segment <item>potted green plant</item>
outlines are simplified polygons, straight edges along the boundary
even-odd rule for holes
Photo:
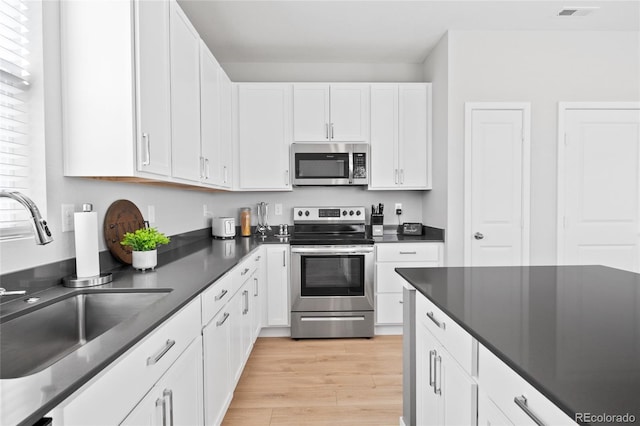
[[[170,243],[170,238],[154,228],[141,228],[133,232],[129,232],[125,233],[120,244],[124,246],[129,246],[132,250],[132,266],[137,269],[141,270],[152,269],[157,265],[157,246]]]

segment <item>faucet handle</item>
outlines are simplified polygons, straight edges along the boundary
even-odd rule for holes
[[[26,291],[22,290],[14,291],[8,291],[5,289],[0,287],[0,298],[1,296],[18,295],[22,295],[26,294]]]

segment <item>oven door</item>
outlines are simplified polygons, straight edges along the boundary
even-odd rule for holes
[[[292,312],[313,312],[362,311],[373,310],[373,246],[292,246],[291,251],[292,256],[291,269],[291,294]]]

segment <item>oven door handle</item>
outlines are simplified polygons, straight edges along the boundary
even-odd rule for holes
[[[371,247],[305,247],[292,247],[291,250],[292,253],[315,254],[321,255],[328,254],[366,254],[373,253],[374,249],[372,245]]]

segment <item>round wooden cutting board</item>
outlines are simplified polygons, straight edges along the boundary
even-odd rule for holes
[[[104,234],[107,246],[114,257],[127,264],[132,264],[132,258],[131,250],[127,247],[121,245],[120,242],[126,232],[133,232],[138,229],[146,227],[142,214],[136,205],[128,200],[117,200],[111,204],[106,213],[104,223]]]

